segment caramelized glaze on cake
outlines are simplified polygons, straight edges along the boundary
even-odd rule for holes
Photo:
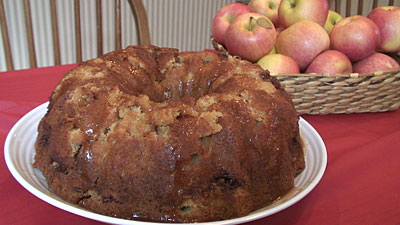
[[[65,75],[52,93],[47,113],[40,123],[36,147],[35,166],[41,170],[52,190],[66,200],[102,214],[121,218],[169,222],[193,222],[219,220],[243,216],[269,204],[293,188],[295,175],[304,169],[304,158],[299,136],[298,117],[289,96],[275,79],[257,65],[234,58],[222,60],[212,53],[200,52],[183,53],[167,48],[131,46],[83,63]]]

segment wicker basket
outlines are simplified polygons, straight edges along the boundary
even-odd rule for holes
[[[331,75],[327,74],[270,74],[277,77],[288,92],[292,94],[292,100],[299,114],[319,114],[342,113],[351,113],[380,112],[396,110],[400,105],[400,70],[394,71],[378,72],[366,74],[360,74],[356,73]],[[226,58],[229,54],[223,45],[219,44],[211,37],[213,46],[221,58]],[[400,53],[390,55],[400,63]],[[347,17],[348,10],[345,11]]]

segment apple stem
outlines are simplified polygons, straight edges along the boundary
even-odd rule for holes
[[[295,1],[291,1],[290,4],[291,8],[295,8],[296,6],[296,2]]]
[[[254,23],[255,18],[251,16],[249,20],[249,22],[248,31],[252,31],[254,29],[255,21]]]

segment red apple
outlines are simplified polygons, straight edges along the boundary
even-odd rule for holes
[[[262,14],[269,18],[276,28],[278,24],[278,10],[281,0],[251,0],[248,5],[252,10],[254,12]]]
[[[314,73],[321,74],[325,73],[332,74],[347,74],[352,73],[353,69],[352,68],[352,64],[348,57],[342,53],[336,50],[327,50],[319,55],[313,60],[309,66],[306,71],[306,73]]]
[[[328,32],[326,33],[330,34],[333,28],[343,17],[338,13],[332,10],[329,10],[328,16],[326,22],[324,26],[324,29]]]
[[[214,39],[219,43],[224,44],[224,38],[226,31],[228,27],[233,21],[236,17],[244,13],[252,12],[251,8],[248,6],[244,4],[238,3],[232,3],[225,6],[218,11],[214,18],[212,22],[212,34]]]
[[[329,48],[329,36],[322,26],[312,21],[307,20],[303,20],[292,25],[286,29],[281,32],[277,39],[276,44],[278,53],[286,55],[294,59],[299,66],[300,70],[304,70],[311,62],[314,58],[322,52]]]
[[[376,8],[369,13],[368,18],[372,20],[378,27],[380,31],[381,37],[381,41],[378,47],[380,51],[391,53],[398,52],[400,51],[400,7],[394,6],[382,6]]]
[[[281,73],[292,74],[296,74],[300,73],[299,68],[296,62],[291,58],[287,56],[280,54],[271,54],[263,57],[257,62],[263,69],[270,71],[271,74],[277,74]]]
[[[328,0],[282,0],[278,12],[279,22],[281,26],[289,27],[291,25],[302,20],[311,20],[323,26],[324,26],[327,18],[329,7]]]
[[[354,64],[353,67],[354,72],[362,74],[366,73],[370,73],[380,71],[382,71],[399,70],[400,68],[399,64],[392,58],[389,56],[382,53],[375,53],[370,56]]]
[[[230,54],[235,55],[252,62],[256,62],[260,58],[268,53],[274,46],[276,39],[276,34],[274,26],[270,20],[265,16],[261,14],[255,13],[244,13],[246,14],[239,15],[228,28],[225,35],[225,45],[227,49]]]
[[[331,43],[331,49],[338,50],[347,55],[352,62],[355,62],[367,57],[374,53],[376,49],[380,42],[380,33],[378,28],[376,24],[371,20],[366,17],[358,15],[350,16],[351,17],[344,18],[337,23],[334,27],[330,35]]]

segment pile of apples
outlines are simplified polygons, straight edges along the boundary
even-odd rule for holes
[[[358,15],[343,18],[341,15],[329,9],[328,0],[251,0],[248,5],[237,3],[228,4],[219,10],[212,21],[212,34],[214,39],[225,47],[231,55],[235,55],[252,62],[256,62],[264,69],[276,74],[283,73],[323,73],[332,74],[367,73],[400,69],[398,62],[391,57],[384,53],[398,53],[400,49],[400,7],[394,6],[381,6],[372,10],[367,17]]]

